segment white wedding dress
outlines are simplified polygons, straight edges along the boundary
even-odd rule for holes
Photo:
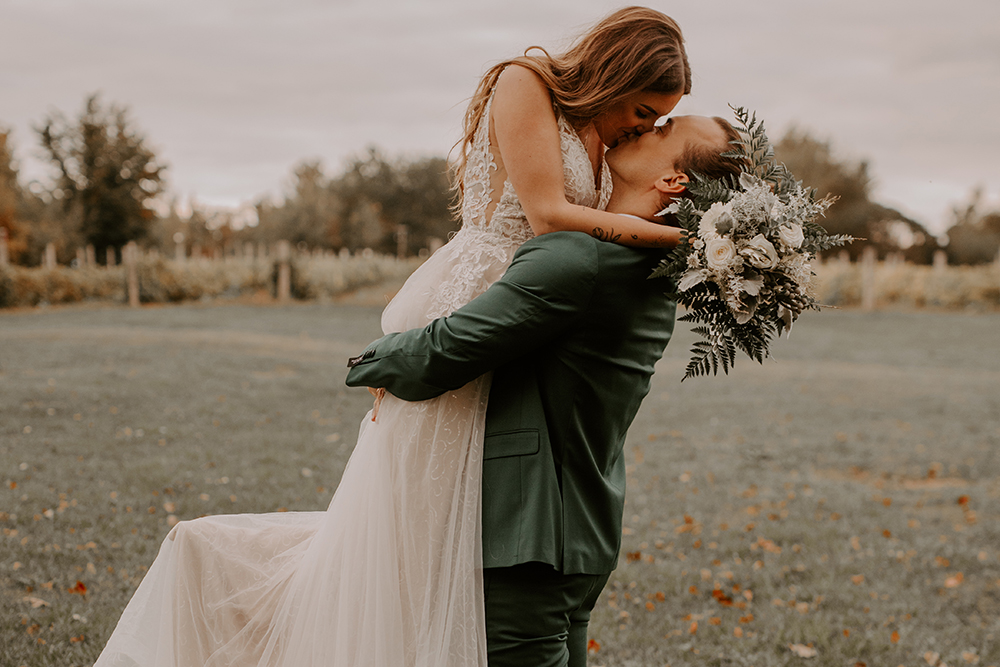
[[[480,528],[481,457],[489,381],[488,375],[435,399],[412,404],[386,395],[375,423],[366,418],[338,488],[327,511],[213,516],[179,523],[167,535],[155,560],[126,609],[95,667],[328,667],[486,667]],[[503,274],[518,247],[533,235],[511,185],[505,181],[500,189],[486,121],[477,130],[468,158],[461,230],[412,275],[382,315],[385,332],[421,327],[472,300]],[[567,198],[574,203],[603,209],[610,194],[610,178],[605,164],[598,190],[586,150],[572,127],[560,117],[559,124]]]

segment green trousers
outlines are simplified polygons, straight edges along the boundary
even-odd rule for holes
[[[611,574],[592,575],[588,574],[565,575],[546,564],[532,562],[504,568],[485,568],[484,583],[488,663],[489,667],[585,667],[587,662],[587,631],[591,611]]]

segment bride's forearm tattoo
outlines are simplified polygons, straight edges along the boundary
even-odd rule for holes
[[[595,227],[592,232],[592,235],[596,238],[602,241],[607,241],[614,242],[618,241],[621,236],[621,233],[616,234],[613,226],[609,231],[605,231],[602,227]]]

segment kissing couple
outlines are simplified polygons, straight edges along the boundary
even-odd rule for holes
[[[675,306],[665,295],[673,286],[648,275],[682,234],[659,214],[685,192],[695,173],[713,179],[741,171],[737,161],[723,156],[737,133],[722,119],[678,115],[658,124],[692,87],[681,31],[672,19],[646,7],[628,7],[601,20],[564,53],[553,57],[542,49],[498,64],[485,74],[468,108],[457,168],[461,197],[462,229],[413,274],[382,314],[383,336],[349,362],[348,385],[372,388],[378,397],[327,511],[215,516],[181,522],[171,529],[96,666],[476,667],[585,665],[589,615],[617,562],[625,494],[624,439],[673,329]]]

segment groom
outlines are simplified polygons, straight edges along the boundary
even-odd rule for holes
[[[489,667],[543,665],[586,665],[589,614],[616,564],[620,546],[625,489],[623,446],[626,432],[650,386],[650,377],[672,333],[676,305],[663,294],[671,287],[663,280],[648,280],[663,251],[634,249],[575,232],[555,232],[531,239],[519,249],[505,275],[473,302],[423,329],[388,335],[372,343],[360,357],[351,360],[346,384],[382,388],[405,400],[429,400],[493,370],[483,451],[482,524]],[[689,116],[671,119],[661,128],[621,143],[605,155],[615,184],[607,210],[655,220],[656,213],[684,192],[692,172],[714,177],[737,171],[730,161],[719,156],[736,136],[723,120]],[[614,238],[614,229],[594,233]]]

